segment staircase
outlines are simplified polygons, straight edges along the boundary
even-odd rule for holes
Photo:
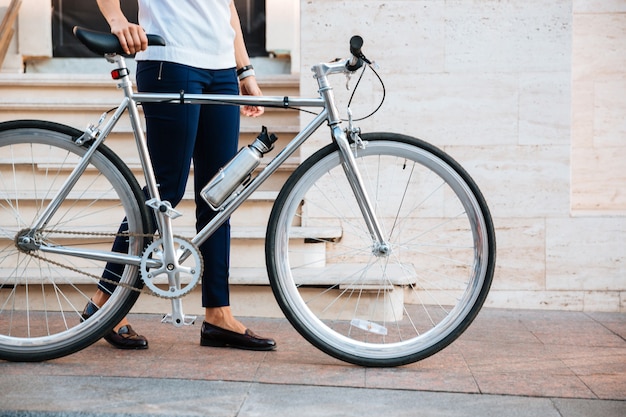
[[[0,121],[23,119],[37,119],[58,122],[82,130],[90,123],[95,123],[103,112],[118,105],[122,98],[115,81],[106,76],[73,74],[69,76],[64,74],[0,74]],[[267,222],[271,208],[281,186],[300,161],[299,155],[295,155],[262,186],[231,218],[232,231],[231,274],[233,309],[239,315],[275,316],[280,314],[269,290],[264,257],[264,239]],[[263,116],[255,119],[242,117],[239,148],[250,144],[264,125],[279,138],[273,153],[281,149],[299,130],[299,113],[295,111],[267,108]],[[106,142],[131,168],[142,184],[142,175],[128,117],[124,116]],[[299,77],[290,75],[278,75],[258,79],[265,96],[299,96]],[[173,221],[176,233],[190,238],[195,233],[193,191],[188,187],[185,198],[177,208],[184,216]],[[135,308],[136,312],[168,312],[170,302],[152,297],[141,297]],[[200,314],[199,287],[184,300],[186,312]]]

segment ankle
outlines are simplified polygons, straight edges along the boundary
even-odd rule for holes
[[[220,328],[244,334],[247,328],[233,316],[230,306],[221,307],[205,308],[205,321]]]
[[[117,333],[120,329],[121,328],[130,324],[127,318],[125,317],[124,319],[113,328],[113,331]]]
[[[99,308],[103,306],[108,300],[111,296],[98,289],[91,299],[91,302],[97,306]]]
[[[205,308],[205,321],[214,325],[219,326],[228,320],[232,315],[228,313],[227,307],[212,307],[210,308]]]

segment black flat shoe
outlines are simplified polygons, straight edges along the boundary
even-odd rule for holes
[[[241,334],[218,327],[204,321],[201,330],[201,336],[200,343],[202,346],[223,347],[229,347],[248,350],[265,351],[275,350],[276,344],[274,340],[269,338],[263,338],[255,334],[251,330],[247,329],[245,334]]]
[[[146,338],[136,333],[129,324],[121,327],[116,333],[113,329],[103,337],[105,340],[114,347],[120,349],[148,349],[148,342]],[[90,301],[86,306],[82,314],[82,318],[86,320],[98,311],[98,307],[94,303]]]
[[[104,336],[104,339],[113,346],[119,349],[148,349],[148,342],[145,337],[136,333],[130,325],[123,326],[116,332],[112,330]]]

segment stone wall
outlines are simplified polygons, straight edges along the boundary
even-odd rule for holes
[[[463,164],[483,190],[494,216],[498,241],[498,267],[487,305],[500,307],[611,311],[626,311],[626,29],[626,0],[291,0],[300,2],[301,52],[300,63],[301,94],[313,96],[317,93],[308,67],[313,63],[347,55],[349,36],[359,33],[365,40],[364,53],[378,62],[387,91],[386,103],[376,116],[359,124],[366,131],[395,131],[410,134],[438,145]],[[18,36],[14,38],[2,72],[22,73],[22,58],[44,57],[50,54],[49,0],[24,0],[18,22]],[[370,74],[363,79],[353,110],[357,117],[375,108],[383,90]],[[340,106],[349,98],[341,78],[336,83]],[[0,0],[1,15],[10,0]],[[316,140],[326,144],[328,137],[321,134]]]
[[[378,115],[359,124],[366,131],[390,130],[410,134],[440,146],[460,162],[476,180],[488,200],[497,229],[498,247],[498,267],[487,305],[499,307],[608,311],[626,311],[626,78],[626,1],[532,0],[447,0],[373,1],[301,0],[301,94],[310,95],[316,91],[309,69],[311,63],[346,56],[349,37],[357,33],[365,39],[364,53],[378,62],[388,96]],[[374,108],[382,92],[373,76],[366,76],[360,88],[359,103],[353,110],[357,116]],[[346,102],[349,93],[343,91],[344,80],[336,80],[339,105]],[[329,138],[319,135],[318,142],[325,143]]]

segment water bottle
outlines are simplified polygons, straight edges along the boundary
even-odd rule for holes
[[[201,191],[201,196],[211,207],[215,209],[219,208],[234,191],[240,186],[244,186],[248,184],[252,173],[259,164],[263,155],[273,149],[273,145],[277,138],[274,134],[268,134],[267,129],[264,125],[262,130],[253,143],[241,149],[230,162],[220,169],[217,173]]]

